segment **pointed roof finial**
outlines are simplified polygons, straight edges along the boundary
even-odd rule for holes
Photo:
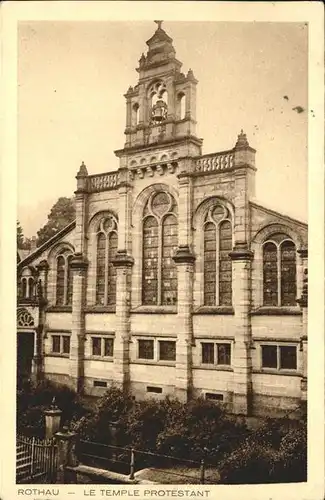
[[[77,176],[81,177],[85,177],[89,175],[88,174],[87,168],[83,161],[82,160],[82,164],[80,166]]]
[[[162,20],[156,20],[154,21],[158,26],[158,28],[156,29],[160,30],[161,28],[161,26],[163,22]]]
[[[246,134],[244,132],[242,128],[241,131],[239,135],[236,143],[235,148],[245,148],[249,146],[249,145]]]

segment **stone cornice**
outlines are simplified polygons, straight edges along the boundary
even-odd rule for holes
[[[71,260],[71,264],[70,265],[72,269],[77,270],[86,270],[88,267],[88,262],[86,258],[80,253],[76,253],[72,258]]]
[[[248,248],[247,244],[243,243],[237,243],[232,251],[228,254],[231,259],[235,261],[238,260],[253,260],[254,256],[254,252]]]
[[[115,267],[132,267],[134,263],[134,259],[131,255],[127,254],[126,250],[119,250],[116,254],[114,258],[113,257],[112,262]]]
[[[199,146],[201,146],[203,142],[203,139],[198,138],[195,136],[188,135],[190,136],[185,136],[173,139],[168,139],[150,144],[145,145],[129,146],[122,149],[116,150],[114,152],[117,157],[120,157],[124,155],[128,155],[130,153],[139,152],[137,153],[152,151],[152,150],[161,149],[162,146],[176,146],[180,143],[187,143],[191,142]]]
[[[297,252],[302,258],[308,258],[308,248],[300,248],[302,249],[298,249]]]
[[[184,263],[189,264],[194,264],[194,263],[196,259],[192,252],[191,251],[188,245],[180,245],[176,251],[175,256],[174,254],[173,259],[176,264],[180,264]]]

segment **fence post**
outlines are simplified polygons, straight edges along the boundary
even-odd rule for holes
[[[73,474],[68,472],[67,467],[75,467],[78,462],[75,452],[76,440],[78,436],[77,433],[69,431],[67,427],[63,427],[62,431],[55,434],[56,439],[58,444],[58,463],[57,482],[61,484],[68,484],[74,481],[72,479]]]
[[[201,459],[200,472],[200,484],[204,484],[205,478],[205,464],[204,459]]]
[[[130,473],[129,478],[130,480],[134,480],[134,475],[135,457],[134,448],[131,448],[130,465]]]
[[[31,477],[33,477],[34,469],[35,451],[35,437],[32,437],[31,454],[31,468],[30,473]]]

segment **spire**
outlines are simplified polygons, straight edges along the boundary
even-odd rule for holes
[[[154,21],[158,26],[157,30],[160,30],[161,28],[161,26],[163,22],[162,20],[156,20]]]
[[[249,145],[246,134],[242,131],[244,130],[242,128],[241,131],[239,135],[236,143],[235,148],[238,149],[249,147]]]
[[[78,177],[84,177],[88,176],[88,173],[87,168],[83,161],[82,160],[82,164],[80,166],[79,170],[77,174]]]

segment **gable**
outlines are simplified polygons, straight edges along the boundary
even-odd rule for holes
[[[250,203],[251,225],[251,242],[255,239],[260,231],[269,226],[273,226],[275,231],[286,232],[286,229],[293,232],[297,235],[302,246],[307,247],[308,245],[308,225],[303,222],[276,211],[267,208],[252,202]]]
[[[75,228],[75,221],[74,221],[60,231],[46,242],[31,253],[25,258],[21,260],[18,264],[18,270],[22,270],[26,266],[31,266],[36,267],[41,261],[45,260],[47,261],[51,252],[55,250],[56,247],[62,246],[65,244],[74,250]]]

